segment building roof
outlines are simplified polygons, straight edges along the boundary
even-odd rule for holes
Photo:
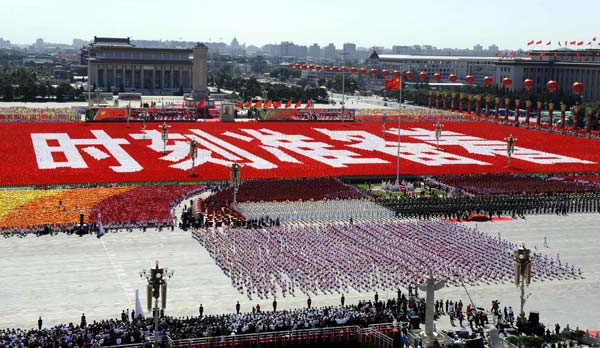
[[[408,55],[388,54],[384,54],[379,56],[380,60],[391,61],[398,60],[396,61],[409,60],[445,60],[449,61],[468,60],[475,60],[498,61],[503,57],[477,56],[437,56],[415,55]]]
[[[127,51],[150,52],[165,52],[170,53],[168,52],[179,53],[188,53],[191,55],[193,52],[191,48],[152,48],[146,47],[124,46],[96,46],[93,48],[97,51]]]
[[[373,50],[368,59],[371,60],[378,59],[380,58],[376,51],[377,50]]]
[[[131,44],[129,36],[128,38],[120,38],[104,37],[100,37],[94,36],[94,38],[93,45],[98,46],[119,46],[133,47],[135,46]]]

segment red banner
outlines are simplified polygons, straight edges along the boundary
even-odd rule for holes
[[[0,185],[57,184],[72,183],[169,181],[180,180],[229,179],[231,163],[242,164],[242,178],[307,177],[334,176],[392,175],[396,173],[397,131],[391,123],[384,134],[380,123],[306,122],[302,123],[246,122],[242,123],[170,123],[167,143],[163,144],[160,123],[147,123],[145,131],[137,124],[128,129],[124,123],[85,124],[73,123],[38,123],[32,124],[6,123],[0,125],[0,148],[2,152],[2,164],[0,168]],[[400,171],[404,174],[449,174],[513,172],[600,172],[600,141],[486,123],[445,123],[437,149],[433,122],[402,122]],[[516,139],[511,168],[507,168],[508,161],[505,138],[511,134]],[[189,143],[192,139],[198,141],[197,158],[193,161],[197,177],[191,177],[192,162]]]

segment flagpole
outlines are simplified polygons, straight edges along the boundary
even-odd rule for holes
[[[396,183],[399,189],[399,185],[400,165],[400,140],[401,114],[401,110],[402,88],[402,84],[401,80],[402,78],[400,76],[399,95],[399,106],[398,111],[399,109],[398,122],[398,128],[397,149],[397,158],[396,179]]]

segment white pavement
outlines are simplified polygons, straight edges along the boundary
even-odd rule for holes
[[[208,315],[234,311],[235,302],[239,299],[243,311],[248,311],[258,303],[265,310],[270,309],[272,300],[250,301],[231,286],[231,282],[215,264],[205,249],[186,232],[176,231],[123,232],[105,235],[100,241],[93,236],[78,237],[66,235],[4,239],[0,241],[0,267],[5,273],[0,291],[0,327],[35,327],[38,316],[43,316],[45,326],[79,320],[81,313],[85,313],[89,321],[107,318],[117,318],[123,309],[134,308],[134,290],[139,288],[142,302],[145,308],[145,280],[140,279],[139,272],[153,266],[156,259],[164,266],[176,271],[169,284],[167,314],[176,316],[197,315],[198,305],[202,303]],[[544,235],[548,240],[550,254],[560,253],[561,260],[582,266],[586,280],[550,281],[532,284],[528,291],[532,293],[525,309],[539,311],[542,322],[592,329],[600,328],[600,298],[597,294],[600,287],[600,240],[597,236],[600,223],[600,214],[563,216],[532,216],[525,220],[477,224],[480,229],[495,236],[500,230],[502,237],[516,242],[524,241],[527,246],[542,248]],[[476,304],[488,308],[492,299],[499,299],[502,306],[511,304],[518,313],[518,290],[513,284],[467,287]],[[306,296],[278,298],[278,309],[306,306]],[[464,303],[467,298],[462,288],[448,288],[440,291],[437,298],[462,299]],[[339,294],[312,297],[313,306],[339,304]],[[354,303],[361,299],[373,299],[373,293],[346,293],[346,303]],[[392,292],[379,291],[381,300],[396,295]]]

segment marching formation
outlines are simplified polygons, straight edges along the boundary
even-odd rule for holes
[[[491,237],[479,231],[446,221],[426,221],[402,222],[385,220],[353,224],[321,224],[277,227],[261,229],[202,229],[194,232],[194,236],[208,251],[217,264],[231,280],[234,287],[251,299],[306,294],[344,293],[352,289],[361,292],[383,289],[395,289],[400,285],[406,287],[421,283],[430,268],[436,278],[447,280],[450,285],[505,282],[512,280],[515,244]],[[580,276],[580,270],[541,254],[533,254],[532,278],[537,280],[570,278]]]
[[[289,222],[308,221],[323,222],[353,219],[365,219],[390,218],[394,216],[393,212],[369,200],[330,200],[299,202],[272,202],[250,203],[239,203],[236,208],[240,212],[248,219],[257,219],[267,216]]]

